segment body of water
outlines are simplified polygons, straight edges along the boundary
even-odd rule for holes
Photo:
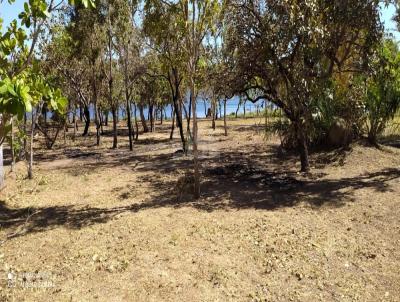
[[[247,113],[245,114],[254,113],[258,110],[262,110],[265,106],[265,101],[261,100],[255,103],[248,101],[239,105],[239,100],[238,96],[228,100],[226,106],[226,112],[227,116],[233,114],[237,111],[239,115],[243,115],[245,111]],[[210,102],[199,98],[197,101],[197,108],[196,106],[197,117],[201,118],[205,118],[209,109],[211,106]],[[172,105],[166,105],[163,112],[165,118],[171,118],[172,114]],[[218,107],[218,116],[223,116],[224,112],[224,102],[221,100]],[[120,118],[126,118],[126,110],[125,106],[121,106],[118,113]],[[92,121],[94,118],[94,109],[91,105],[89,109]],[[144,109],[144,113],[146,120],[148,117],[148,109],[146,106]],[[185,103],[186,108],[189,113],[189,104]],[[136,114],[138,119],[140,117],[138,108]],[[132,116],[134,115],[132,107]],[[110,111],[110,120],[112,117]],[[271,106],[268,102],[268,106]]]

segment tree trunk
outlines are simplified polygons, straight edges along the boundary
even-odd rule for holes
[[[226,105],[227,101],[225,97],[224,102],[224,135],[226,136],[228,135],[227,131],[227,127],[226,114]]]
[[[149,132],[149,130],[145,119],[143,105],[138,105],[139,109],[140,116],[143,129],[144,134],[145,133]]]
[[[11,172],[15,171],[14,170],[15,162],[14,143],[14,120],[12,116],[11,119],[11,147],[10,145],[11,151]]]
[[[190,138],[191,131],[190,130],[190,123],[192,112],[192,106],[193,108],[192,104],[194,97],[192,99],[192,97],[191,93],[193,93],[192,91],[190,94],[189,108],[189,112],[187,114],[187,132]]]
[[[371,145],[375,146],[379,145],[377,143],[377,141],[378,126],[377,122],[373,121],[371,121],[371,124],[369,129],[368,130],[368,140]]]
[[[180,100],[179,91],[176,99],[174,99],[174,103],[175,111],[177,126],[178,126],[182,144],[183,150],[185,154],[187,153],[187,149],[186,140],[184,135],[182,119],[182,112],[179,108],[178,100]]]
[[[40,110],[40,106],[37,107],[35,114],[33,111],[32,114],[31,133],[30,138],[30,149],[29,153],[28,172],[28,179],[33,179],[33,151],[34,135],[35,127],[38,117]]]
[[[119,110],[118,105],[115,105],[113,99],[113,84],[112,61],[112,50],[113,46],[112,39],[112,32],[111,15],[111,11],[112,7],[110,2],[108,2],[108,29],[107,33],[108,39],[108,51],[109,59],[108,70],[109,68],[107,80],[108,79],[109,96],[108,94],[109,107],[110,106],[111,106],[113,121],[113,144],[112,148],[114,149],[117,148],[117,138],[118,108]]]
[[[104,130],[103,125],[104,123],[102,111],[100,108],[99,113],[99,120],[100,124],[101,134],[104,135]]]
[[[107,109],[104,113],[105,118],[104,122],[104,126],[108,127],[109,113]]]
[[[72,140],[75,141],[76,137],[77,129],[77,123],[76,112],[76,108],[74,105],[73,118],[73,123],[74,127],[73,136]]]
[[[83,131],[83,136],[89,135],[88,134],[90,123],[90,112],[88,106],[85,105],[84,108],[85,124],[84,133]]]
[[[190,90],[191,90],[190,94],[190,98],[191,106],[193,114],[192,139],[193,147],[193,153],[194,173],[194,198],[197,199],[200,197],[200,171],[198,155],[198,151],[197,138],[198,134],[197,115],[196,111],[195,88],[194,78],[192,74],[192,76],[190,80]]]
[[[23,129],[24,133],[23,146],[24,155],[24,159],[26,159],[27,145],[27,139],[26,135],[28,130],[27,127],[27,114],[25,111],[24,116],[24,120]]]
[[[238,116],[238,112],[240,108],[241,104],[242,103],[240,99],[239,100],[238,104],[235,114],[235,118],[239,117]]]
[[[83,122],[83,114],[82,105],[80,105],[79,108],[79,113],[80,121]]]
[[[174,139],[173,138],[174,131],[175,125],[175,111],[173,107],[172,109],[172,122],[170,136],[170,140]]]
[[[42,112],[44,119],[44,126],[47,127],[47,108],[46,104],[43,105],[44,109],[43,107]]]
[[[216,126],[215,120],[216,118],[216,104],[215,99],[213,99],[211,100],[212,104],[211,103],[212,111],[211,109],[212,113],[212,129],[215,130]]]
[[[296,129],[298,140],[298,146],[300,155],[301,167],[301,172],[308,172],[310,168],[309,165],[309,155],[308,150],[306,133],[304,127],[301,122],[300,120],[299,120],[295,122],[296,124]]]
[[[137,107],[135,102],[134,104],[134,111],[135,127],[135,140],[138,140],[139,131],[139,127],[137,119]]]
[[[113,144],[112,148],[114,149],[117,148],[117,110],[114,108],[112,108],[113,124]]]
[[[100,131],[99,114],[97,106],[97,97],[96,95],[95,109],[95,116],[96,132],[96,145],[99,146],[100,146],[100,137],[101,139]]]
[[[154,132],[154,106],[153,104],[149,104],[148,109],[150,124],[150,132]]]
[[[38,120],[42,107],[43,104],[39,104],[35,111],[36,112],[32,112],[32,123],[31,127],[30,146],[29,158],[28,167],[28,179],[33,179],[33,148],[34,138],[35,126]]]
[[[126,91],[126,103],[127,121],[128,130],[129,142],[129,148],[131,152],[133,149],[133,137],[134,135],[132,130],[131,115],[130,101],[129,100],[128,91]]]

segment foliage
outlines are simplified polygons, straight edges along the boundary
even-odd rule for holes
[[[366,91],[365,102],[367,121],[366,126],[369,140],[375,144],[377,139],[377,136],[382,133],[386,126],[388,121],[393,118],[400,107],[400,53],[397,44],[390,40],[385,40],[382,46],[378,50],[375,58],[373,62],[373,71],[370,77],[366,78]]]
[[[54,110],[63,111],[66,104],[66,100],[62,95],[61,91],[57,89],[53,89],[38,68],[33,55],[37,40],[43,24],[55,7],[52,1],[50,6],[43,0],[32,0],[24,3],[24,11],[19,14],[18,18],[20,19],[21,27],[19,27],[17,21],[13,20],[6,30],[0,37],[0,112],[2,116],[0,126],[0,141],[3,142],[7,133],[11,128],[9,123],[13,115],[21,119],[26,112],[30,112],[35,105],[42,100],[48,101]],[[80,4],[86,6],[94,6],[94,0],[86,0],[78,1],[70,0],[70,4]],[[30,29],[33,37],[30,46],[27,44],[29,39],[26,30]],[[2,28],[2,23],[0,19],[0,32]],[[12,4],[15,0],[9,0]]]
[[[244,92],[251,100],[267,99],[281,108],[295,126],[303,171],[308,171],[308,158],[307,141],[311,129],[313,101],[317,98],[321,98],[320,94],[337,73],[341,75],[362,73],[368,65],[369,55],[381,37],[382,29],[379,19],[379,1],[288,1],[265,0],[261,1],[233,0],[226,18],[227,25],[226,40],[234,59],[237,72],[235,87]],[[257,97],[249,96],[252,91]]]

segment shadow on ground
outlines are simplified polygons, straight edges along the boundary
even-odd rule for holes
[[[318,175],[313,177],[300,177],[294,172],[285,173],[258,169],[248,164],[235,163],[205,169],[202,187],[203,197],[197,201],[193,201],[189,194],[179,200],[174,193],[174,182],[166,183],[155,176],[145,180],[151,183],[158,195],[142,203],[136,203],[126,206],[107,208],[98,208],[88,207],[80,208],[72,206],[55,206],[40,208],[33,207],[25,208],[9,208],[4,201],[0,201],[0,225],[2,229],[10,229],[9,237],[18,237],[28,233],[44,231],[61,226],[72,229],[77,229],[94,224],[105,223],[117,215],[123,213],[133,213],[150,209],[165,207],[177,208],[184,207],[192,207],[201,211],[254,209],[271,211],[284,207],[293,207],[302,202],[306,203],[313,207],[318,208],[324,205],[338,207],[348,202],[353,202],[355,192],[363,188],[370,188],[379,192],[392,191],[390,180],[400,179],[400,169],[384,169],[378,172],[338,180],[319,178]],[[18,232],[14,231],[23,225],[23,231]]]

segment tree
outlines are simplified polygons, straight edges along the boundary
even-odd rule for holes
[[[89,9],[84,6],[78,5],[69,11],[68,18],[70,21],[66,29],[72,40],[73,48],[73,57],[77,59],[84,67],[88,74],[88,78],[90,86],[90,103],[93,104],[94,112],[94,119],[96,127],[96,145],[99,146],[101,141],[101,131],[100,117],[101,113],[99,109],[99,95],[104,75],[101,68],[101,59],[104,54],[104,47],[106,43],[106,36],[105,31],[106,19],[103,13],[104,9],[104,3],[99,1],[95,9]]]
[[[187,54],[182,46],[185,42],[184,33],[184,26],[178,3],[174,3],[169,1],[146,0],[144,8],[145,16],[143,22],[143,30],[145,35],[148,40],[149,47],[157,54],[160,67],[160,74],[152,74],[152,76],[160,76],[166,79],[169,85],[172,102],[174,106],[174,110],[177,126],[178,126],[183,149],[186,154],[187,150],[187,143],[183,128],[182,115],[183,100],[181,91],[184,81],[187,68],[185,63]]]
[[[119,65],[123,75],[125,103],[126,105],[129,142],[129,147],[132,152],[133,146],[134,133],[131,118],[132,111],[131,104],[133,100],[134,88],[134,84],[144,72],[144,65],[141,61],[141,44],[142,40],[139,31],[134,22],[137,10],[137,1],[123,1],[118,7],[123,8],[118,10],[118,17],[116,27],[116,48],[119,58]]]
[[[31,68],[34,60],[33,55],[43,26],[52,11],[63,2],[56,4],[52,1],[48,4],[43,0],[32,0],[24,4],[24,11],[19,14],[19,18],[21,21],[21,27],[18,26],[16,20],[13,20],[4,33],[0,37],[0,115],[0,155],[1,159],[0,172],[0,187],[4,186],[4,174],[2,162],[2,151],[4,139],[7,133],[11,130],[10,123],[15,115],[19,120],[23,117],[25,112],[31,111],[32,107],[38,99],[31,96],[39,91],[31,88],[37,88],[30,86],[35,83],[28,80],[28,75],[32,78],[38,70]],[[94,6],[93,0],[87,0],[77,1],[71,0],[69,4],[81,4],[87,6]],[[31,29],[31,35],[32,39],[28,45],[28,37],[24,29]],[[2,28],[2,22],[0,19],[0,31]],[[11,4],[15,0],[9,0]]]
[[[312,118],[311,105],[313,98],[318,96],[327,81],[336,73],[347,73],[356,74],[362,72],[367,66],[369,55],[382,35],[382,28],[379,17],[379,1],[374,0],[362,1],[306,1],[240,0],[232,0],[226,15],[227,28],[225,37],[233,59],[235,69],[238,75],[234,84],[240,92],[246,93],[249,99],[254,102],[260,99],[270,101],[283,110],[295,129],[301,162],[301,171],[309,171],[308,144],[308,135]],[[249,92],[253,92],[257,97],[250,97]]]
[[[77,108],[83,109],[85,124],[83,136],[88,135],[90,124],[90,113],[89,109],[91,101],[90,98],[91,90],[89,78],[90,74],[84,61],[75,57],[74,41],[66,29],[65,25],[58,24],[49,29],[49,42],[44,44],[41,49],[41,65],[47,75],[54,78],[58,79],[58,85],[62,88],[63,92],[67,95],[70,102],[70,106],[74,117],[74,134],[76,131],[76,124],[75,117]]]
[[[377,136],[382,133],[388,121],[393,118],[400,107],[400,53],[397,44],[391,40],[384,40],[381,47],[377,50],[376,58],[372,61],[373,69],[371,74],[366,80],[366,85],[367,87],[365,99],[365,104],[367,119],[366,127],[367,127],[368,138],[371,144],[377,145]]]

